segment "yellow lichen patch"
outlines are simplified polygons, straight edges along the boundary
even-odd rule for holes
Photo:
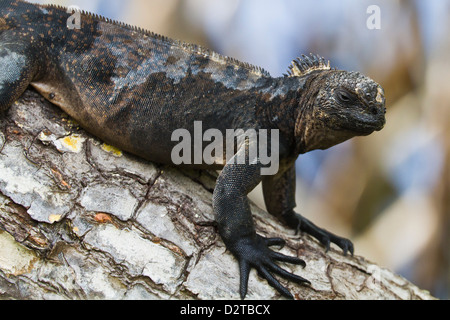
[[[82,151],[83,144],[85,141],[85,139],[78,135],[72,135],[64,138],[60,139],[55,142],[55,145],[58,150],[62,152],[66,152],[79,153]]]
[[[122,151],[115,147],[110,145],[104,144],[101,147],[104,151],[111,154],[116,157],[122,157],[123,155]]]
[[[71,136],[72,137],[67,137],[63,139],[63,142],[64,144],[72,149],[78,149],[79,145],[79,139],[75,137]]]
[[[62,216],[63,215],[56,215],[52,214],[50,215],[49,216],[49,222],[52,223],[59,222],[61,220]]]

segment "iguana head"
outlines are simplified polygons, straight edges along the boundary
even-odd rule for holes
[[[383,128],[386,122],[385,96],[383,88],[371,79],[357,72],[351,72],[332,70],[329,63],[315,56],[309,57],[304,56],[303,59],[296,60],[290,70],[290,76],[308,77],[307,84],[300,103],[302,108],[297,120],[295,134],[301,146],[302,152],[318,149],[325,149],[345,141],[355,136],[361,136],[368,135]]]

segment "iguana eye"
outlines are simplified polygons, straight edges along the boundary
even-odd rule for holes
[[[346,94],[345,93],[341,93],[340,97],[341,97],[342,100],[348,102],[350,101],[350,97]]]
[[[348,103],[352,101],[353,100],[351,94],[344,90],[338,90],[336,94],[337,99],[341,102],[344,103]]]

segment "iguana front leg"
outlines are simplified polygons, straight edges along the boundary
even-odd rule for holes
[[[238,259],[240,271],[240,294],[242,299],[246,296],[250,269],[255,268],[260,276],[264,278],[285,297],[294,298],[289,291],[279,283],[272,273],[276,274],[296,283],[309,283],[306,279],[286,271],[278,266],[274,261],[281,261],[305,266],[305,262],[295,257],[291,257],[272,251],[269,247],[275,245],[284,245],[284,240],[276,238],[272,239],[265,238],[256,234],[247,194],[261,182],[261,166],[257,164],[232,164],[233,159],[224,168],[218,179],[213,198],[213,203],[220,234],[227,248]]]
[[[350,240],[337,236],[323,229],[316,226],[312,222],[293,211],[296,206],[295,199],[295,189],[296,183],[295,164],[292,164],[285,172],[277,176],[268,176],[263,179],[263,190],[265,202],[269,213],[277,217],[288,226],[298,231],[302,231],[309,234],[320,241],[326,247],[327,251],[330,249],[330,244],[334,243],[342,249],[345,255],[349,252],[353,255],[354,251],[354,246]]]
[[[35,57],[36,53],[31,44],[25,41],[18,40],[17,35],[10,31],[4,31],[0,37],[0,64],[1,68],[0,77],[0,112],[6,111],[22,94],[28,86],[37,72],[39,63],[38,59]]]

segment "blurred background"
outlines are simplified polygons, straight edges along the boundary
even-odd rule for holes
[[[380,83],[386,90],[388,104],[387,125],[383,131],[364,138],[357,138],[326,151],[317,151],[301,156],[297,164],[297,211],[328,230],[354,240],[357,253],[382,266],[388,267],[439,298],[450,299],[450,22],[450,0],[421,1],[331,0],[122,0],[102,0],[36,1],[32,2],[72,5],[174,38],[203,45],[221,53],[264,68],[274,76],[281,76],[286,72],[291,61],[302,54],[316,53],[329,59],[334,67],[364,73]],[[252,193],[252,198],[264,208],[260,189]],[[368,10],[371,5],[376,5],[375,11]]]

